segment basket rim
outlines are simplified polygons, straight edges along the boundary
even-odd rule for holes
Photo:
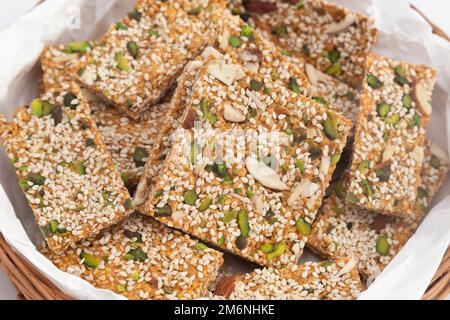
[[[18,299],[23,298],[29,300],[74,300],[74,298],[63,292],[44,276],[30,263],[10,246],[0,231],[0,266],[18,290]],[[450,246],[446,252],[441,262],[426,291],[422,297],[423,300],[445,300],[450,294]],[[447,33],[428,18],[419,8],[412,4],[410,4],[411,9],[417,12],[430,26],[434,34],[450,42],[450,37]],[[35,7],[45,1],[46,0],[40,0]]]

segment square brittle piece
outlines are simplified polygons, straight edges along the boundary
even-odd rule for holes
[[[357,269],[354,260],[344,258],[334,262],[328,261],[313,263],[311,261],[296,267],[279,270],[271,268],[257,269],[249,274],[234,276],[226,276],[219,283],[215,291],[215,295],[234,300],[345,300],[356,299],[362,287]]]
[[[198,73],[185,117],[194,119],[191,129],[180,129],[156,183],[155,190],[143,207],[143,211],[170,226],[177,228],[258,264],[279,267],[296,263],[301,255],[313,221],[346,140],[351,124],[349,120],[294,92],[272,81],[269,76],[263,77],[244,70],[240,65],[221,59],[208,59]]]
[[[208,287],[215,279],[219,269],[223,262],[222,253],[207,247],[203,244],[167,227],[152,219],[138,214],[134,214],[113,230],[109,230],[95,238],[86,240],[77,246],[73,246],[64,253],[60,255],[45,253],[48,257],[59,269],[82,278],[99,288],[108,289],[123,295],[129,299],[193,299],[200,298],[205,295]]]
[[[160,100],[171,87],[187,62],[198,54],[208,42],[214,28],[214,23],[220,16],[224,9],[225,4],[223,0],[197,1],[182,1],[178,0],[160,1],[140,0],[126,18],[111,27],[101,41],[101,45],[97,46],[90,51],[79,65],[79,79],[84,86],[133,118],[140,118],[146,110]]]
[[[230,6],[235,14],[239,14],[245,18],[249,18],[249,24],[254,26],[276,45],[281,48],[288,55],[292,55],[303,59],[321,71],[330,75],[354,87],[360,84],[364,75],[364,65],[367,57],[376,41],[378,30],[373,26],[373,21],[366,16],[335,4],[320,0],[285,1],[271,0],[232,0]]]
[[[75,85],[66,84],[61,90],[50,91],[34,101],[27,107],[22,107],[18,109],[12,122],[0,124],[3,129],[1,135],[5,149],[13,164],[19,177],[19,183],[26,196],[51,251],[62,252],[70,244],[99,233],[103,229],[117,223],[133,211],[133,202],[128,193],[95,124],[89,115],[89,109],[85,100]]]
[[[421,176],[422,183],[418,190],[418,196],[413,215],[405,218],[391,217],[347,206],[344,202],[345,186],[344,180],[339,181],[330,197],[326,199],[314,223],[312,233],[308,240],[308,246],[321,255],[327,258],[336,259],[344,257],[352,257],[357,263],[359,272],[368,279],[372,279],[378,275],[400,250],[415,231],[424,216],[428,206],[447,176],[449,165],[448,157],[435,145],[427,141]]]
[[[381,56],[370,55],[367,61],[366,75],[361,96],[361,108],[356,124],[355,140],[353,147],[354,151],[349,176],[349,189],[347,195],[347,203],[366,209],[389,215],[401,216],[405,217],[413,213],[420,180],[420,174],[424,156],[424,146],[425,132],[432,109],[431,104],[431,97],[436,75],[435,70],[421,65],[414,65],[403,62],[397,62]]]
[[[84,91],[91,110],[91,117],[97,125],[105,143],[129,191],[133,193],[144,171],[144,167],[150,154],[158,147],[161,140],[161,126],[165,126],[172,115],[168,103],[160,103],[149,109],[137,120],[125,116],[116,108],[110,107],[88,92]],[[41,88],[44,92],[56,89],[68,84],[74,76],[79,59],[93,48],[94,44],[87,42],[77,42],[71,44],[45,48],[40,57],[43,74],[43,82]],[[158,159],[163,155],[157,155]]]

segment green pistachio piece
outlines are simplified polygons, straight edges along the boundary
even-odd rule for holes
[[[411,95],[407,94],[402,97],[402,102],[404,107],[409,109],[410,107],[411,109],[412,103],[412,99]]]
[[[137,167],[141,167],[145,165],[145,163],[144,159],[146,159],[149,155],[146,149],[142,147],[137,147],[134,152],[133,155],[133,160],[136,166]]]
[[[363,161],[358,164],[360,165],[358,165],[356,170],[362,173],[362,174],[366,174],[368,172],[370,164],[370,161],[368,160],[363,160]]]
[[[125,200],[124,205],[125,209],[130,210],[134,208],[134,203],[132,199],[131,198],[127,198],[129,199]]]
[[[278,72],[274,69],[272,69],[271,74],[271,79],[274,81],[278,80],[279,76]]]
[[[210,122],[213,127],[218,120],[215,114],[211,112],[210,108],[210,104],[207,100],[203,98],[200,103],[200,108],[205,118]]]
[[[377,112],[380,117],[386,117],[387,115],[391,109],[391,105],[388,104],[384,102],[383,102],[377,105]]]
[[[255,91],[259,91],[262,87],[262,83],[256,80],[252,79],[250,82],[250,88]]]
[[[83,252],[80,254],[80,258],[85,260],[82,262],[88,267],[93,268],[97,268],[99,265],[101,261],[101,259],[95,256],[85,252]]]
[[[149,30],[149,34],[152,36],[157,38],[158,36],[159,38],[159,33],[155,30]]]
[[[76,160],[72,165],[73,170],[78,174],[81,175],[85,175],[86,173],[86,168],[83,162],[79,160]]]
[[[142,13],[138,11],[136,10],[138,9],[134,8],[129,12],[129,16],[133,19],[139,22],[141,20],[142,14]]]
[[[242,44],[243,40],[238,36],[233,35],[229,37],[228,42],[231,47],[238,48]]]
[[[126,46],[128,51],[133,58],[136,58],[138,55],[138,46],[136,42],[134,41],[129,41]]]
[[[336,165],[339,161],[341,157],[341,154],[333,154],[331,157],[331,163],[332,165]]]
[[[334,63],[333,65],[328,68],[325,72],[330,75],[335,76],[340,76],[342,73],[342,67],[340,63]]]
[[[262,251],[262,252],[267,254],[272,252],[275,251],[275,247],[276,248],[274,244],[266,242],[265,244],[264,242],[264,244],[260,246],[259,250]]]
[[[142,249],[138,248],[133,248],[129,250],[126,255],[126,258],[129,260],[133,260],[141,262],[145,262],[146,258],[147,260],[147,255]],[[127,258],[132,258],[130,259]]]
[[[78,98],[72,93],[70,92],[66,94],[63,99],[64,103],[64,106],[69,108],[71,109],[75,109],[77,105],[78,104],[72,102]]]
[[[236,219],[237,215],[236,211],[230,211],[225,213],[222,221],[224,222],[222,223],[228,224],[234,220]]]
[[[391,175],[391,168],[390,164],[380,168],[376,169],[375,172],[376,176],[378,177],[381,182],[387,182],[389,179]]]
[[[338,197],[338,198],[343,199],[344,199],[345,195],[344,186],[344,181],[343,179],[339,179],[336,183],[334,189],[334,191]]]
[[[128,72],[129,70],[129,64],[124,55],[123,52],[119,52],[117,53],[116,53],[114,58],[117,64],[117,66],[120,70]]]
[[[194,246],[195,250],[204,250],[209,248],[204,244],[199,242],[200,243],[198,243]]]
[[[428,192],[424,189],[425,188],[419,187],[417,191],[417,196],[419,199],[424,198],[428,196]]]
[[[39,118],[43,116],[43,104],[41,99],[35,99],[31,102],[30,106],[31,114]]]
[[[363,193],[368,197],[371,198],[373,196],[374,192],[371,186],[369,181],[365,179],[363,180],[362,180],[360,184],[363,189]]]
[[[336,48],[329,52],[328,51],[327,58],[331,61],[329,62],[335,63],[339,61],[340,57],[340,53]]]
[[[356,196],[353,192],[348,192],[346,197],[346,201],[351,204],[355,204],[357,201],[358,200]]]
[[[122,293],[126,291],[126,288],[122,285],[118,284],[120,285],[117,285],[116,289],[118,293]]]
[[[241,25],[241,31],[240,35],[244,37],[249,37],[253,35],[253,29],[247,25],[246,24],[242,24],[244,25]]]
[[[239,228],[241,232],[241,236],[247,238],[249,234],[249,226],[248,217],[247,213],[243,210],[240,210],[237,215],[237,221]]]
[[[85,142],[85,146],[88,147],[90,147],[94,145],[94,140],[91,138],[87,138]]]
[[[172,214],[172,210],[170,206],[166,204],[162,207],[158,207],[155,209],[158,216],[170,216]]]
[[[283,36],[287,34],[288,32],[287,27],[284,25],[280,25],[276,27],[272,30],[272,34],[279,36]]]
[[[138,243],[142,243],[142,235],[138,232],[131,231],[129,230],[125,230],[124,233],[126,237]]]
[[[420,126],[422,121],[421,115],[420,117],[418,114],[415,114],[413,117],[413,125],[416,126]]]
[[[274,251],[267,254],[267,259],[270,261],[274,259],[278,258],[283,255],[285,251],[287,246],[286,245],[283,241],[275,246],[275,250]]]
[[[197,6],[199,7],[193,8],[187,11],[187,14],[190,15],[196,15],[200,14],[203,9],[203,7],[201,6]]]
[[[87,52],[90,47],[91,49],[91,44],[87,41],[82,41],[80,42],[74,42],[67,45],[63,51],[66,53],[83,53]]]
[[[328,267],[333,265],[335,263],[332,261],[325,261],[321,263],[320,266],[326,269]]]
[[[217,241],[217,245],[218,247],[222,247],[223,246],[225,241],[225,237],[222,235]]]
[[[185,192],[184,192],[183,196],[184,200],[184,203],[190,205],[195,205],[195,203],[197,199],[197,195],[195,191],[193,190],[189,190]]]
[[[27,180],[34,184],[35,185],[44,185],[45,179],[44,177],[37,173],[31,173],[27,175]]]
[[[370,87],[374,89],[378,89],[382,87],[383,85],[383,84],[377,77],[372,74],[368,74],[367,78],[367,82]]]
[[[394,70],[395,76],[394,81],[401,86],[410,84],[406,77],[406,71],[400,66],[398,66],[394,68]]]
[[[297,78],[291,77],[290,76],[288,84],[288,88],[292,91],[296,93],[300,93],[300,89],[296,79]]]
[[[301,173],[304,172],[305,169],[304,164],[304,160],[302,159],[296,159],[295,164],[297,168],[298,168]]]
[[[388,236],[385,234],[384,234],[380,236],[379,237],[376,242],[376,250],[381,256],[385,256],[389,254],[390,245],[388,241]]]
[[[437,169],[441,166],[441,162],[439,158],[438,158],[434,155],[432,155],[430,160],[430,164],[433,168]]]
[[[212,203],[212,201],[210,197],[205,197],[207,198],[204,198],[201,202],[199,207],[198,208],[199,211],[203,212],[207,210],[210,206]]]
[[[127,30],[128,28],[124,23],[120,21],[121,22],[117,22],[115,27],[117,31],[118,30]]]
[[[338,129],[337,120],[335,116],[330,113],[329,112],[327,118],[324,122],[323,125],[324,131],[327,137],[331,140],[335,140],[338,136]]]
[[[198,147],[196,143],[194,142],[192,142],[190,148],[190,153],[189,160],[191,164],[195,164],[198,154]]]
[[[400,118],[399,114],[393,114],[393,115],[389,117],[385,120],[387,124],[394,125],[398,123],[400,119]]]
[[[301,217],[296,220],[295,226],[298,232],[299,231],[302,235],[306,236],[310,234],[311,234],[311,230],[312,228],[311,224],[307,222]]]

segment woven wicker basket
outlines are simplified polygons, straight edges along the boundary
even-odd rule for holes
[[[0,266],[6,273],[19,291],[18,298],[30,300],[73,300],[73,298],[61,291],[8,245],[0,232]],[[450,247],[446,253],[439,267],[422,299],[427,300],[440,299],[444,299],[448,297],[450,293]],[[411,4],[411,8],[418,12],[430,25],[435,34],[449,41],[450,37],[441,29],[432,22],[415,7]]]

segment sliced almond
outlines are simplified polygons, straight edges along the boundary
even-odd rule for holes
[[[411,159],[412,159],[421,164],[422,164],[424,157],[424,148],[420,146],[416,146],[410,154]]]
[[[242,122],[246,120],[246,116],[239,110],[235,108],[228,104],[227,103],[224,107],[224,118],[229,121],[232,122],[238,122],[236,123]]]
[[[185,129],[189,129],[193,128],[195,123],[196,117],[196,111],[192,108],[188,108],[185,113],[182,122],[182,127]]]
[[[357,22],[357,17],[353,14],[347,14],[344,19],[338,22],[334,23],[331,24],[326,27],[323,32],[327,34],[330,33],[337,33],[343,31],[354,23]]]
[[[395,151],[395,147],[390,145],[387,145],[385,148],[385,149],[382,156],[382,161],[385,162],[386,162],[392,159],[393,156]]]
[[[323,175],[327,175],[330,167],[331,159],[329,156],[326,156],[322,157],[320,165],[319,172],[323,174]]]
[[[77,54],[64,54],[53,58],[53,61],[60,64],[68,61],[72,61],[72,60],[77,58]]]
[[[338,272],[336,276],[339,277],[350,272],[354,269],[356,265],[356,261],[354,259],[350,259],[342,269]]]
[[[186,215],[184,211],[176,211],[172,213],[171,217],[174,222],[177,222],[183,219]]]
[[[236,283],[238,279],[238,276],[226,276],[222,278],[222,279],[218,284],[215,291],[215,295],[222,296],[228,299],[234,290]]]
[[[431,93],[427,88],[426,84],[422,81],[423,82],[419,82],[415,83],[412,94],[414,100],[416,104],[416,106],[423,115],[430,115],[432,111],[431,98]]]
[[[306,64],[305,66],[305,70],[308,78],[312,86],[315,87],[320,83],[318,82],[325,82],[329,81],[329,76],[323,73],[316,69],[310,64]]]
[[[89,70],[90,69],[85,69],[80,78],[83,83],[88,86],[92,86],[94,83],[96,79],[96,74]]]
[[[262,194],[258,195],[253,195],[251,199],[250,199],[256,212],[260,213],[263,212],[264,208],[264,195]]]
[[[208,46],[203,52],[201,55],[202,55],[202,57],[206,59],[212,57],[216,59],[222,59],[224,58],[223,54],[219,52],[219,51],[214,48],[210,46]]]
[[[439,147],[436,143],[432,142],[430,148],[431,153],[436,156],[439,160],[445,164],[449,164],[450,163],[449,158],[447,152],[446,152]]]
[[[311,139],[315,137],[316,131],[314,128],[307,128],[306,133],[307,139]]]
[[[228,31],[225,31],[223,34],[218,37],[218,40],[220,49],[227,49],[229,45],[229,37],[230,35]]]
[[[201,61],[196,60],[192,60],[194,61],[189,62],[186,67],[187,72],[191,72],[199,69],[203,65]]]
[[[311,182],[305,179],[298,183],[297,185],[294,189],[291,194],[287,200],[288,205],[292,207],[292,206],[299,196],[308,188],[311,183]]]
[[[278,137],[277,137],[280,144],[280,145],[285,146],[289,146],[291,143],[291,136],[283,132],[278,132]]]
[[[142,178],[139,183],[136,190],[133,201],[136,206],[137,206],[141,205],[145,203],[148,197],[150,190],[150,188],[147,183],[147,179],[146,178]]]
[[[259,63],[255,62],[245,62],[243,66],[244,66],[244,68],[252,72],[257,73],[258,73],[259,69]]]
[[[208,65],[208,73],[212,76],[221,81],[226,85],[230,86],[236,81],[241,79],[245,77],[245,73],[239,65],[225,63],[225,61],[221,60],[212,60]]]
[[[280,191],[288,190],[288,186],[282,181],[276,171],[269,167],[265,164],[256,160],[251,157],[246,157],[246,165],[247,169],[252,176],[265,187],[275,190]]]

